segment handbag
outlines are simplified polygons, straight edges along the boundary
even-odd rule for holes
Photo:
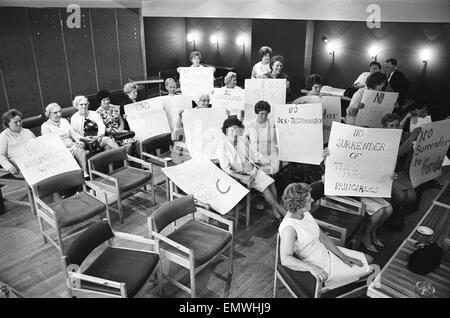
[[[442,259],[442,249],[437,243],[433,242],[428,244],[420,244],[418,248],[410,255],[408,263],[408,269],[414,273],[421,275],[427,274],[433,271],[440,266]]]
[[[135,132],[133,131],[127,131],[123,132],[117,132],[111,133],[111,134],[115,140],[119,141],[123,141],[124,140],[133,138],[135,136]]]

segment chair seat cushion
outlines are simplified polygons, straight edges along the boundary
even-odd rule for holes
[[[114,171],[109,175],[114,178],[118,180],[119,187],[119,191],[122,193],[135,188],[141,185],[145,184],[151,180],[152,174],[149,172],[144,170],[126,166],[124,166]],[[94,180],[114,186],[112,182],[100,177]]]
[[[347,229],[346,243],[352,239],[362,223],[363,219],[362,216],[340,211],[327,207],[319,206],[311,212],[312,215],[315,219],[320,220],[339,227]]]
[[[167,236],[170,239],[194,251],[195,267],[200,266],[213,257],[231,241],[231,233],[220,230],[201,222],[191,220]],[[182,253],[166,243],[161,241],[160,244],[160,248],[186,257],[186,254]]]
[[[119,248],[107,247],[101,254],[83,273],[92,276],[126,284],[126,288],[128,297],[133,297],[145,283],[152,273],[158,262],[159,258],[158,254]],[[116,289],[89,282],[81,281],[82,288],[111,293],[120,294],[120,292]]]
[[[300,298],[313,298],[315,293],[316,278],[309,272],[305,271],[296,271],[288,268],[278,263],[277,269],[279,273],[282,277],[286,283],[296,296]],[[332,289],[322,293],[321,298],[334,298],[363,286],[367,283],[365,279],[360,279],[358,281]]]
[[[85,192],[80,192],[70,197],[48,204],[56,213],[58,218],[58,222],[60,227],[65,227],[80,223],[105,211],[106,209],[105,204]]]

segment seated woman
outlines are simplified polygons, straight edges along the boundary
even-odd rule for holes
[[[277,201],[276,191],[274,179],[269,176],[257,167],[260,165],[269,163],[264,161],[264,157],[250,148],[246,139],[242,136],[244,127],[241,121],[234,117],[230,117],[224,121],[222,131],[225,137],[218,140],[217,151],[217,157],[219,161],[221,169],[236,179],[245,184],[250,184],[251,187],[262,193],[267,201],[272,207],[272,211],[273,217],[280,222],[286,211]]]
[[[201,93],[197,98],[194,108],[209,108],[211,107],[210,100],[210,94],[206,93]]]
[[[275,125],[268,117],[271,110],[270,104],[266,101],[261,100],[255,104],[254,109],[257,117],[246,125],[243,136],[249,140],[251,149],[255,152],[257,152],[263,155],[265,161],[269,162],[269,164],[260,168],[268,174],[276,174],[279,170],[279,166],[277,142]],[[277,196],[276,191],[274,196]]]
[[[310,74],[306,79],[305,83],[306,91],[306,95],[300,97],[296,99],[291,103],[295,104],[316,103],[320,103],[322,102],[319,96],[323,81],[322,77],[318,74]],[[302,93],[304,93],[304,90],[302,90]]]
[[[288,211],[280,225],[278,231],[280,235],[280,260],[282,265],[297,271],[308,271],[318,279],[328,285],[348,283],[357,279],[370,273],[370,269],[369,264],[374,260],[369,256],[357,251],[335,246],[331,239],[320,229],[317,223],[310,213],[311,205],[312,202],[309,185],[302,183],[292,183],[286,187],[283,193],[282,198],[283,205]]]
[[[175,96],[177,96],[177,84],[173,78],[167,78],[165,81],[165,87],[168,93],[164,103],[164,109],[167,115],[170,128],[172,132],[178,129],[182,128],[181,115],[183,112],[181,105],[179,105]]]
[[[270,65],[269,67],[270,60],[272,56],[272,52],[273,52],[271,48],[267,46],[263,46],[258,50],[258,54],[261,60],[253,66],[251,76],[251,78],[264,78],[264,75],[270,72]]]
[[[109,137],[105,137],[105,126],[101,117],[97,112],[88,110],[89,102],[85,96],[76,96],[73,101],[73,105],[78,111],[71,116],[71,124],[75,132],[81,136],[80,140],[84,142],[86,147],[93,153],[101,152],[101,151],[119,147],[115,141]]]
[[[366,81],[369,75],[374,73],[377,72],[381,71],[381,64],[376,61],[372,61],[369,65],[369,72],[364,72],[360,74],[353,84],[354,87],[358,89],[366,86]]]
[[[120,146],[129,145],[136,140],[131,137],[124,139],[119,138],[118,134],[125,133],[129,131],[124,129],[124,122],[120,113],[120,106],[110,104],[110,99],[111,95],[109,91],[102,89],[97,94],[97,98],[100,103],[100,107],[96,111],[101,117],[105,126],[105,135],[113,139]]]
[[[276,55],[271,58],[269,65],[271,70],[271,71],[263,75],[264,78],[276,78],[281,79],[285,78],[286,80],[286,93],[288,96],[291,92],[289,77],[287,74],[282,72],[282,71],[284,64],[284,58],[280,55]]]
[[[385,85],[387,78],[385,74],[380,72],[376,72],[369,75],[366,81],[366,87],[361,88],[354,94],[346,111],[346,118],[345,122],[352,125],[354,124],[359,110],[360,109],[364,108],[364,104],[361,102],[363,94],[366,89],[372,90],[381,91]]]
[[[224,79],[225,88],[228,89],[243,89],[235,84],[237,84],[237,74],[234,72],[228,72]]]
[[[11,148],[13,145],[25,142],[37,137],[28,129],[22,127],[22,114],[19,110],[15,109],[11,109],[2,115],[2,123],[4,130],[0,134],[0,163],[1,167],[13,175],[21,177],[19,169],[16,164],[13,157],[11,152]]]
[[[129,126],[127,121],[126,119],[126,115],[124,111],[124,107],[125,105],[137,102],[141,100],[138,96],[138,92],[139,86],[133,82],[129,82],[124,85],[123,90],[124,94],[125,94],[121,102],[120,107],[120,115],[121,115],[124,122],[124,129],[129,130]]]
[[[45,114],[48,120],[41,125],[41,135],[45,136],[46,135],[55,134],[59,136],[65,145],[70,151],[80,166],[87,174],[86,159],[85,144],[80,140],[80,136],[75,132],[73,128],[67,120],[61,117],[61,108],[59,104],[55,103],[50,103],[45,110]]]

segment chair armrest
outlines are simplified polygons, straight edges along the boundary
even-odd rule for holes
[[[347,234],[347,229],[343,228],[340,227],[323,221],[315,219],[318,225],[325,228],[336,232],[340,234],[340,237],[338,238],[340,245],[345,246],[345,241]],[[335,239],[337,239],[337,238],[332,237]]]
[[[91,189],[97,192],[104,192],[104,189],[102,188],[98,185],[96,184],[99,183],[95,181],[91,181],[87,180],[88,181],[85,181],[86,186]]]
[[[163,158],[144,152],[142,152],[142,156],[147,158],[163,163],[161,164],[165,164],[173,160],[171,159],[173,158]]]
[[[153,246],[154,247],[156,243],[155,240],[143,237],[143,236],[127,233],[117,231],[113,231],[115,237],[131,241],[136,242],[148,244]]]
[[[39,198],[35,196],[34,195],[34,199],[37,206],[38,204],[45,212],[49,214],[53,217],[55,217],[55,212],[43,201]]]
[[[163,241],[168,244],[181,251],[189,255],[192,253],[192,250],[170,239],[156,232],[152,231],[152,236],[159,240]]]
[[[146,161],[132,156],[131,155],[127,155],[127,159],[125,160],[137,163],[142,165],[142,167],[145,167],[149,169],[150,171],[152,168],[152,163]]]
[[[68,271],[67,273],[69,278],[73,278],[78,280],[82,280],[94,283],[113,288],[116,288],[120,290],[122,283],[109,280],[92,276],[76,272],[74,272]]]
[[[197,208],[197,212],[198,212],[204,215],[220,222],[227,225],[228,227],[228,231],[232,231],[233,227],[233,221],[226,219],[219,215],[205,209],[201,208]]]
[[[108,175],[93,169],[90,170],[91,173],[104,178],[110,181],[115,183],[116,185],[117,183],[117,179]],[[97,181],[95,182],[102,183],[98,181]],[[95,180],[90,180],[93,181]]]
[[[115,186],[113,188],[112,186],[105,183],[97,180],[93,180],[89,181],[89,186],[93,189],[92,187],[99,188],[102,190],[115,193],[118,192],[119,187],[118,185],[118,181],[117,179],[97,171],[92,169],[93,170],[90,170],[91,173],[97,175],[106,179],[114,183]],[[86,184],[88,185],[87,181]]]

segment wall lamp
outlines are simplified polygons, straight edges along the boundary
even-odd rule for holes
[[[188,42],[192,42],[193,43],[193,47],[195,51],[196,49],[196,42],[198,39],[198,35],[195,33],[190,33],[188,34],[187,35],[187,40]]]
[[[242,47],[243,51],[243,55],[245,52],[245,40],[243,36],[240,36],[236,38],[236,43],[237,45]]]
[[[422,49],[422,51],[420,53],[420,57],[422,61],[426,66],[428,62],[431,57],[431,53],[430,49],[424,48],[426,49]]]
[[[219,43],[219,39],[217,35],[215,34],[214,34],[210,36],[210,43],[214,45],[216,45],[217,49],[218,49]]]
[[[329,42],[327,44],[326,50],[327,49],[328,54],[333,55],[333,57],[334,57],[336,49],[336,47],[335,43]]]
[[[379,48],[376,46],[371,46],[368,51],[369,52],[369,56],[373,59],[375,60],[373,61],[377,61],[377,57],[379,53]]]

